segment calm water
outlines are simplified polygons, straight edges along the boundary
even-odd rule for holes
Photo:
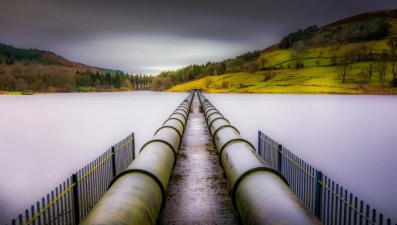
[[[43,196],[66,178],[92,160],[131,132],[135,132],[137,150],[149,139],[188,94],[182,93],[131,92],[126,93],[47,94],[28,96],[0,96],[0,224],[7,222]],[[331,95],[254,95],[206,94],[206,96],[241,133],[241,135],[257,146],[257,131],[261,130],[303,159],[322,171],[382,212],[397,221],[397,150],[397,96],[353,96]]]

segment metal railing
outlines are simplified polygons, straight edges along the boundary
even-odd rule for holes
[[[125,170],[135,157],[134,133],[133,133],[112,147],[96,159],[74,174],[68,179],[57,187],[51,193],[44,197],[16,218],[12,220],[11,225],[45,225],[49,224],[64,225],[78,224],[90,211],[105,193],[111,181],[116,175]]]
[[[385,219],[382,213],[378,213],[375,209],[371,209],[369,205],[360,200],[351,193],[325,175],[321,172],[302,160],[278,143],[259,131],[258,134],[258,154],[274,169],[281,173],[288,181],[291,189],[310,210],[326,225],[333,225],[337,224],[344,225],[358,225],[356,224],[375,225],[392,224],[391,219]]]

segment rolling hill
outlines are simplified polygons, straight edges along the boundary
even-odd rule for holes
[[[133,78],[119,70],[114,70],[90,66],[68,60],[52,52],[34,49],[23,49],[4,44],[0,44],[0,93],[9,93],[14,92],[19,93],[25,91],[22,93],[43,92],[64,92],[87,91],[112,91],[129,90],[132,86],[131,82],[139,84]]]
[[[261,50],[259,56],[253,59],[242,62],[239,57],[218,62],[212,65],[224,64],[224,72],[205,73],[210,64],[203,65],[203,74],[199,74],[193,81],[186,82],[182,81],[167,91],[187,91],[193,88],[198,88],[208,92],[225,93],[229,92],[238,93],[331,93],[354,94],[397,94],[397,81],[396,77],[397,67],[397,53],[392,51],[389,42],[397,43],[397,9],[391,10],[383,10],[365,13],[340,20],[321,27],[312,26],[287,35],[278,43]],[[241,65],[237,70],[232,66],[239,61]],[[164,76],[172,75],[172,72],[162,74]]]

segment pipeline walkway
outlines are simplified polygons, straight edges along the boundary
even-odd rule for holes
[[[115,224],[122,225],[141,224],[237,224],[237,219],[240,224],[274,225],[278,224],[289,225],[316,225],[322,223],[303,204],[291,190],[287,181],[280,173],[270,167],[256,152],[252,144],[241,137],[237,129],[198,91],[192,91],[187,97],[155,133],[153,138],[142,147],[139,154],[126,170],[117,175],[109,185],[108,190],[83,221],[80,225]],[[203,113],[196,112],[201,104]],[[213,145],[209,136],[209,133],[212,137]],[[190,112],[192,104],[194,110]],[[224,173],[228,181],[223,177]]]
[[[168,186],[167,198],[161,221],[162,224],[238,224],[236,220],[236,214],[230,197],[227,192],[227,179],[223,177],[223,169],[220,167],[217,154],[203,114],[199,112],[200,103],[196,93],[191,106],[191,111],[187,121],[180,149],[178,153],[177,162],[170,180]]]

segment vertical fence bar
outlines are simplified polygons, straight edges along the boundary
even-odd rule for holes
[[[27,208],[25,211],[25,217],[26,221],[29,221],[29,212]]]
[[[373,209],[372,218],[372,222],[375,223],[376,223],[376,211],[377,210]]]
[[[65,192],[62,201],[63,199],[63,203],[62,203],[64,207],[63,209],[64,211],[64,220],[63,218],[64,224],[70,224],[68,220],[68,216],[69,210],[68,212],[67,197],[68,191],[66,191],[67,189],[66,183],[64,181],[63,184],[63,191]]]
[[[326,188],[330,186],[329,184],[329,180],[327,176],[324,176],[324,188],[323,186],[324,195],[323,204],[322,204],[324,208],[323,213],[323,218],[326,219],[327,223],[325,224],[330,224],[329,218],[330,212],[329,214],[330,204],[330,193],[328,189]]]
[[[54,200],[56,204],[56,216],[57,214],[56,218],[57,224],[61,224],[60,221],[61,211],[60,213],[59,201],[55,201],[56,197],[57,199],[58,197],[60,192],[58,192],[58,187],[56,187],[55,190],[55,200],[54,198],[53,202]]]
[[[51,215],[51,209],[50,202],[51,204],[50,200],[50,196],[51,195],[47,194],[47,207],[49,207],[47,210],[47,214],[48,222],[50,223],[52,222]]]
[[[132,134],[132,160],[136,159],[135,158],[135,137],[133,132]]]
[[[52,220],[53,224],[56,224],[56,215],[55,204],[53,204],[54,199],[55,199],[54,195],[54,191],[51,191],[51,202],[52,206],[51,204],[52,212]]]
[[[59,212],[60,218],[60,224],[65,224],[64,219],[65,214],[64,209],[64,205],[63,201],[64,199],[64,195],[63,193],[64,189],[62,187],[62,182],[59,186],[60,195],[61,195],[58,201],[60,202],[60,214]]]
[[[73,209],[72,197],[73,197],[70,191],[67,193],[68,209],[69,215],[68,220],[71,222],[67,224],[73,224],[73,216],[74,214],[72,209]],[[68,188],[73,184],[70,184],[70,179],[67,179],[67,180],[66,184]],[[72,194],[73,192],[75,190],[72,190]]]
[[[316,180],[315,197],[314,210],[314,214],[321,220],[322,220],[321,215],[322,197],[322,186],[321,182],[322,180],[322,176],[323,176],[321,171],[316,171]]]
[[[347,223],[347,218],[348,220],[347,214],[348,216],[347,210],[348,194],[347,190],[345,188],[344,193],[344,202],[345,200],[344,207],[344,217],[343,222],[346,223]]]
[[[368,205],[366,205],[366,212],[365,217],[366,215],[365,224],[365,225],[369,225],[369,217],[370,219],[369,215],[370,211],[370,206]]]
[[[339,219],[338,224],[342,225],[340,224],[342,224],[342,216],[343,214],[342,215],[343,210],[342,212],[343,202],[343,188],[344,187],[340,186],[339,193]]]
[[[79,200],[78,184],[77,173],[72,175],[72,184],[74,184],[73,189],[73,200],[74,218],[74,224],[78,224],[80,223],[80,219]]]
[[[363,216],[362,215],[364,214],[363,205],[364,205],[363,201],[360,201],[360,211],[359,224],[361,225],[363,221]]]
[[[116,161],[115,150],[114,146],[112,146],[111,150],[112,158],[111,156],[112,162],[111,160],[112,164],[112,169],[113,173],[112,174],[114,178],[117,174],[116,167]]]
[[[43,223],[46,224],[47,224],[47,218],[45,213],[44,211],[42,215],[43,219]],[[44,209],[46,207],[45,203],[45,199],[43,196],[42,201],[42,208]]]
[[[354,211],[354,224],[357,224],[357,215],[358,203],[358,199],[356,196],[354,199],[354,209],[353,207]]]
[[[277,171],[281,173],[282,165],[282,160],[283,154],[282,156],[283,147],[280,143],[278,146],[278,156],[277,160],[278,158],[277,163]]]
[[[334,181],[333,181],[328,184],[330,184],[331,192],[330,190],[331,194],[331,198],[330,207],[329,213],[330,211],[330,224],[334,224],[334,214],[335,216],[334,209],[334,194],[333,194],[335,190],[334,187]]]
[[[35,225],[35,220],[33,220],[35,214],[34,205],[32,205],[31,208],[32,224],[33,225]]]
[[[349,217],[348,224],[352,224],[352,214],[351,216],[352,212],[352,207],[351,207],[353,204],[353,196],[350,192],[349,197],[349,206],[350,204],[349,209]]]
[[[261,153],[261,146],[262,140],[261,135],[261,131],[258,131],[258,144],[257,151],[258,155],[259,155],[263,158],[262,154]]]
[[[87,215],[95,203],[94,200],[94,193],[93,189],[95,185],[93,178],[93,174],[96,172],[90,172],[95,166],[92,161],[89,165],[89,170],[90,174],[86,177],[88,186],[88,188],[89,196],[88,194],[89,200],[88,198],[89,205],[87,213]]]
[[[82,169],[78,171],[77,176],[78,191],[79,202],[80,218],[84,218],[85,212],[85,192],[85,186],[84,184],[85,180],[78,180],[84,175],[85,167],[82,168]]]

